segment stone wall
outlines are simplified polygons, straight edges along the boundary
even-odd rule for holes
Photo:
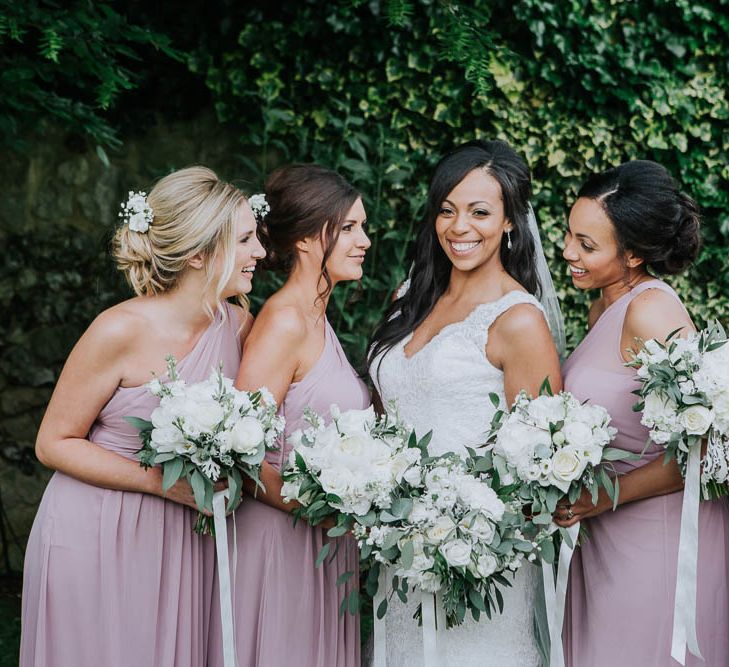
[[[108,154],[109,164],[104,163],[96,148],[52,128],[44,132],[44,138],[30,144],[25,155],[9,155],[0,161],[0,179],[4,191],[0,198],[0,242],[13,234],[41,240],[45,233],[82,234],[103,244],[116,222],[120,203],[128,190],[148,189],[156,179],[173,169],[195,164],[208,165],[226,179],[238,179],[246,175],[236,165],[240,164],[234,134],[206,114],[191,120],[172,124],[159,121],[150,129],[125,138],[122,150]],[[0,516],[0,569],[21,569],[23,549],[40,499],[50,474],[34,459],[33,448],[37,430],[60,367],[71,346],[88,322],[73,322],[58,327],[58,336],[39,335],[40,324],[31,322],[17,330],[6,332],[7,339],[0,342],[0,350],[6,353],[13,337],[41,341],[34,349],[37,354],[48,358],[48,369],[25,380],[11,377],[0,370],[0,498],[2,505]],[[54,266],[35,266],[7,275],[0,282],[0,293],[36,287],[43,272],[59,269]],[[100,295],[99,289],[84,292],[82,284],[77,295],[69,293],[66,298],[88,298],[89,320],[111,299],[123,298],[124,288],[120,280],[112,278],[117,283]],[[92,286],[102,279],[97,275],[82,276]],[[7,554],[1,546],[9,542]],[[108,266],[103,269],[111,275],[113,270]],[[104,252],[97,244],[95,251]]]

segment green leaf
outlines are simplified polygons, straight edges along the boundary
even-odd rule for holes
[[[197,470],[194,470],[189,477],[190,484],[192,488],[196,504],[199,510],[205,509],[205,502],[206,488],[204,476]]]
[[[349,581],[354,574],[354,572],[352,571],[347,571],[338,577],[336,581],[336,586],[338,587],[344,584]]]
[[[150,431],[153,429],[153,425],[151,421],[136,417],[132,416],[124,416],[123,419],[125,421],[135,428],[142,432],[146,431]]]
[[[350,592],[348,606],[349,613],[352,615],[356,615],[359,611],[360,603],[359,591],[355,588]]]
[[[401,562],[402,566],[405,570],[410,569],[413,563],[414,557],[414,546],[411,540],[406,540],[403,544],[401,548]]]
[[[331,528],[327,531],[327,536],[334,538],[339,537],[348,533],[350,529],[346,524],[344,525],[338,525]]]
[[[163,468],[163,480],[162,487],[164,492],[167,492],[180,478],[183,472],[184,464],[184,459],[177,457],[164,463]]]
[[[377,618],[381,620],[385,615],[387,611],[388,605],[388,601],[386,596],[382,601],[378,607],[376,612]]]
[[[322,547],[319,552],[315,561],[315,567],[320,567],[328,554],[330,549],[330,543],[326,542]]]

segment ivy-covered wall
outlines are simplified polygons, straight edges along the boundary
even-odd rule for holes
[[[32,517],[42,478],[31,449],[39,417],[70,345],[97,312],[126,293],[105,255],[118,203],[128,189],[144,187],[170,169],[196,162],[208,164],[228,178],[242,178],[245,190],[258,191],[270,169],[286,161],[316,161],[339,170],[362,190],[373,240],[362,283],[337,288],[329,316],[355,362],[361,360],[367,338],[408,267],[410,243],[419,219],[432,166],[446,149],[471,138],[504,138],[527,157],[534,179],[533,200],[564,311],[571,346],[583,336],[589,295],[573,289],[560,256],[566,216],[577,188],[588,173],[633,158],[651,158],[666,165],[703,207],[705,247],[694,269],[673,281],[697,321],[717,316],[727,322],[729,207],[729,67],[725,52],[729,34],[726,0],[453,1],[445,0],[298,0],[273,4],[263,1],[191,0],[180,13],[177,3],[145,3],[140,0],[79,2],[64,10],[48,2],[0,2],[0,134],[15,148],[1,164],[0,235],[4,256],[0,273],[0,466],[0,494],[20,547]],[[253,302],[257,307],[276,285],[276,277],[258,275]]]

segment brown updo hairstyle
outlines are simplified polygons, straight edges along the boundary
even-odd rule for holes
[[[124,275],[137,296],[152,296],[174,289],[187,268],[190,259],[197,254],[204,256],[204,268],[207,278],[205,292],[212,290],[214,300],[223,316],[222,293],[233,272],[236,240],[235,214],[246,200],[244,194],[234,186],[219,179],[215,172],[203,166],[195,166],[172,172],[157,182],[146,198],[153,212],[153,218],[148,230],[143,233],[132,231],[125,222],[118,228],[112,242],[112,253],[118,267]],[[213,267],[219,255],[224,258],[223,270],[215,285]],[[239,295],[238,302],[247,309],[247,300],[244,295]]]
[[[356,189],[337,173],[315,164],[291,164],[279,168],[270,175],[265,186],[266,199],[270,208],[260,229],[261,241],[267,252],[266,267],[290,273],[297,261],[296,243],[305,239],[320,238],[324,249],[321,265],[321,277],[326,281],[326,287],[319,297],[324,298],[331,292],[332,284],[326,265],[339,236],[342,225],[350,209],[361,195]]]
[[[689,267],[697,257],[701,246],[699,209],[693,199],[681,191],[677,182],[661,164],[645,160],[634,160],[590,177],[580,190],[577,196],[594,200],[599,203],[613,224],[615,237],[621,254],[629,250],[643,260],[647,269],[656,274],[677,274]]]

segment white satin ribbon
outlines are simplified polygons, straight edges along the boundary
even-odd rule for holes
[[[572,547],[563,539],[560,547],[557,571],[557,579],[555,583],[552,565],[542,561],[542,570],[545,602],[550,641],[550,667],[564,667],[564,655],[562,639],[562,633],[566,600],[566,593],[569,576],[570,565],[579,534],[580,522],[566,529],[572,543]]]
[[[215,493],[213,497],[213,514],[216,537],[216,550],[218,565],[223,649],[224,667],[236,667],[237,663],[236,659],[231,587],[231,576],[228,549],[226,515],[226,503],[229,493],[227,489]]]
[[[377,615],[378,609],[386,597],[387,593],[387,585],[388,573],[386,565],[381,564],[378,582],[378,588],[373,600],[373,609],[374,613],[373,628],[374,641],[373,652],[373,667],[386,667],[386,630],[384,617],[380,619]]]
[[[424,667],[440,667],[440,656],[438,651],[437,640],[436,615],[436,600],[434,594],[421,591],[421,606],[423,639]]]
[[[697,573],[698,541],[698,526],[700,495],[700,446],[691,446],[688,453],[687,467],[681,517],[675,600],[674,609],[671,656],[682,665],[685,665],[686,648],[697,657],[702,658],[698,645],[696,625]]]

